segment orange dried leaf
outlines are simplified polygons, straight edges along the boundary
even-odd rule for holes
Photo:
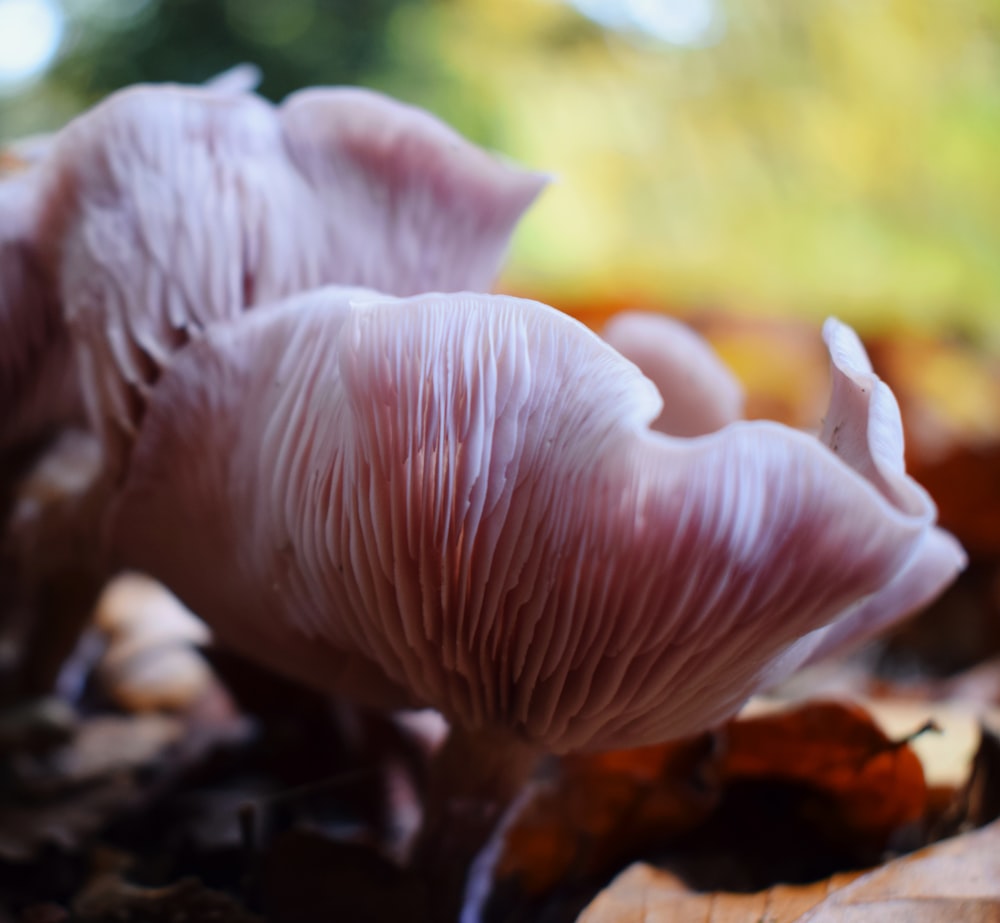
[[[560,763],[556,777],[538,791],[506,835],[504,852],[496,870],[498,880],[514,879],[524,893],[539,894],[573,877],[607,873],[617,867],[646,842],[685,832],[704,820],[720,795],[712,737],[703,737],[640,749],[570,757]]]
[[[809,704],[795,710],[731,722],[727,730],[728,749],[723,770],[728,781],[739,779],[766,779],[801,784],[826,795],[827,810],[814,819],[837,838],[884,844],[895,831],[924,817],[927,806],[927,789],[921,763],[909,746],[890,739],[864,710],[857,706],[831,702]]]

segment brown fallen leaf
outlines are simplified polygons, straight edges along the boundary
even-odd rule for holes
[[[12,754],[7,758],[5,785],[0,795],[0,858],[13,862],[29,862],[49,843],[70,852],[108,823],[110,819],[138,803],[143,794],[136,780],[136,772],[158,761],[182,736],[181,722],[166,716],[147,715],[134,717],[100,716],[79,723],[72,740],[38,755],[27,750]]]
[[[931,702],[923,700],[895,698],[863,699],[860,703],[872,716],[883,731],[892,739],[901,739],[926,722],[932,722],[937,730],[933,733],[922,734],[910,741],[910,747],[920,759],[928,785],[960,787],[967,783],[971,765],[982,740],[982,725],[995,720],[1000,728],[1000,709],[992,709],[973,702]]]
[[[994,822],[989,826],[937,844],[876,869],[836,892],[800,919],[797,923],[951,923],[958,920],[979,923],[1000,922],[1000,823]]]
[[[1000,817],[1000,735],[984,724],[981,728],[980,744],[971,762],[971,771],[965,784],[956,789],[937,817],[932,833],[941,838],[987,824]]]
[[[578,923],[702,923],[792,923],[831,894],[857,878],[863,873],[842,873],[822,882],[806,885],[776,885],[764,891],[751,894],[738,894],[723,892],[708,894],[691,891],[678,876],[669,871],[638,863],[621,873],[608,888],[601,892],[579,917]]]
[[[890,740],[907,739],[909,747],[919,758],[928,787],[959,789],[968,783],[970,771],[987,734],[1000,735],[1000,708],[988,694],[995,683],[1000,682],[1000,663],[986,662],[982,667],[946,680],[924,680],[903,683],[871,682],[865,691],[831,688],[835,699],[859,704]],[[770,694],[752,699],[740,713],[743,718],[758,717],[795,708],[807,701],[803,696],[810,686],[821,687],[823,675],[810,670],[795,684],[785,684],[778,695]],[[932,724],[933,732],[913,735],[914,730]],[[994,819],[984,816],[977,826]]]
[[[957,920],[990,923],[1000,920],[1000,822],[990,826],[932,846],[867,873],[842,874],[814,884],[799,886],[777,885],[762,892],[747,894],[691,892],[674,873],[638,864],[627,869],[586,908],[578,923],[806,923],[952,923]]]
[[[127,776],[102,781],[88,786],[81,790],[54,796],[39,802],[3,799],[0,803],[0,861],[18,864],[28,863],[38,858],[47,846],[54,846],[67,853],[78,851],[86,840],[106,826],[110,819],[138,803],[142,793],[132,778]]]
[[[804,785],[823,796],[822,800],[812,804],[812,820],[827,836],[845,845],[866,844],[876,853],[887,845],[892,835],[923,817],[927,807],[927,790],[921,763],[910,747],[887,736],[861,706],[835,702],[820,702],[783,712],[731,722],[726,729],[727,751],[723,771],[726,780],[770,780]]]
[[[689,830],[703,821],[717,802],[721,790],[714,737],[706,736],[652,747],[564,758],[506,834],[505,848],[496,870],[496,879],[513,881],[525,894],[536,895],[570,879],[609,873],[647,844]]]
[[[495,871],[490,910],[509,920],[558,894],[587,893],[629,862],[650,854],[674,856],[675,868],[705,887],[755,888],[777,879],[800,882],[841,870],[864,867],[881,855],[893,836],[918,828],[929,802],[920,762],[906,743],[892,740],[860,706],[824,702],[807,704],[732,721],[715,734],[655,747],[566,758],[559,762],[507,830]]]
[[[955,533],[971,553],[995,558],[1000,550],[1000,488],[996,475],[1000,460],[1000,444],[975,447],[955,446],[944,456],[916,460],[910,467],[914,476],[931,493],[939,507],[939,516],[942,526]]]
[[[947,674],[970,668],[985,657],[1000,654],[1000,600],[997,581],[997,559],[1000,554],[1000,367],[1000,361],[973,343],[898,330],[867,341],[873,364],[898,398],[907,436],[907,470],[932,495],[939,509],[939,524],[956,536],[970,554],[971,564],[947,592],[930,607],[894,633],[882,662],[894,674]]]
[[[82,923],[179,923],[183,921],[212,921],[216,923],[261,923],[260,918],[247,912],[240,904],[227,895],[210,889],[194,879],[186,879],[162,888],[142,888],[124,881],[117,874],[109,873],[97,877],[74,902],[74,918]]]

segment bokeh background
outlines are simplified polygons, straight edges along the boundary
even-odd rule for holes
[[[579,305],[644,302],[816,320],[832,312],[870,332],[893,327],[948,333],[1000,354],[1000,4],[986,0],[591,0],[0,0],[0,138],[49,130],[114,88],[141,80],[198,82],[240,61],[253,61],[263,69],[262,93],[276,99],[309,84],[358,83],[376,87],[434,111],[478,142],[559,177],[519,233],[504,286]]]

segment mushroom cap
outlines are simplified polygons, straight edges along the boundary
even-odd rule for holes
[[[366,703],[432,706],[466,729],[499,729],[555,751],[641,745],[700,730],[726,718],[756,689],[807,659],[823,641],[878,597],[913,602],[914,592],[891,595],[923,553],[940,558],[934,592],[963,566],[961,550],[934,527],[934,504],[901,468],[902,435],[890,392],[882,386],[865,400],[862,355],[842,348],[846,328],[833,323],[828,339],[837,376],[829,418],[844,438],[835,445],[770,422],[737,422],[698,438],[681,438],[649,429],[669,401],[631,362],[577,322],[542,304],[500,296],[460,294],[366,301],[328,288],[214,327],[177,355],[154,387],[112,514],[109,532],[122,562],[157,576],[208,622],[221,640],[288,674]]]
[[[819,436],[821,442],[874,485],[888,502],[911,515],[937,514],[931,499],[905,472],[903,430],[899,407],[889,387],[878,378],[855,331],[831,318],[823,327],[823,337],[831,354],[832,394]],[[803,637],[772,668],[777,682],[800,666],[812,663],[870,640],[896,622],[931,602],[966,564],[966,554],[954,537],[939,528],[928,529],[902,568],[884,587],[854,604],[833,623]]]
[[[623,312],[612,318],[603,331],[602,338],[625,357],[635,363],[657,388],[661,395],[669,395],[669,400],[665,400],[659,416],[652,424],[653,429],[675,436],[695,436],[707,434],[743,417],[744,397],[742,385],[702,337],[682,323],[660,313],[642,312]]]
[[[69,124],[53,138],[43,164],[44,235],[65,316],[71,326],[88,410],[105,442],[112,470],[134,435],[147,393],[174,352],[212,323],[232,318],[251,307],[327,283],[375,287],[391,294],[490,287],[518,219],[546,182],[545,177],[504,165],[426,113],[364,89],[313,89],[294,94],[278,107],[244,90],[248,78],[238,71],[207,87],[139,86],[119,92]]]
[[[22,167],[6,175],[0,174],[0,457],[45,435],[53,426],[81,418],[82,410],[77,396],[70,355],[70,342],[62,323],[55,284],[48,272],[40,248],[40,179],[37,169],[25,159]]]
[[[51,211],[60,209],[60,182],[53,182],[51,159],[61,137],[58,132],[19,139],[0,148],[0,457],[27,447],[67,425],[81,422],[84,415],[75,366],[60,300],[58,241],[52,240]],[[216,93],[235,94],[252,90],[259,76],[255,68],[242,64],[215,77],[209,84]]]

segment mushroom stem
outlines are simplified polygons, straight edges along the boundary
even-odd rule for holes
[[[109,573],[103,550],[100,524],[107,504],[108,486],[101,476],[98,445],[90,435],[70,430],[49,447],[17,484],[9,513],[2,525],[0,569],[6,579],[0,590],[0,609],[10,606],[14,611],[2,627],[18,647],[17,663],[4,680],[0,698],[50,694],[92,612]]]
[[[459,918],[469,870],[475,858],[486,844],[505,811],[533,774],[543,751],[536,745],[497,730],[470,731],[454,727],[431,766],[423,826],[414,849],[413,866],[425,880],[432,920],[451,923]]]

